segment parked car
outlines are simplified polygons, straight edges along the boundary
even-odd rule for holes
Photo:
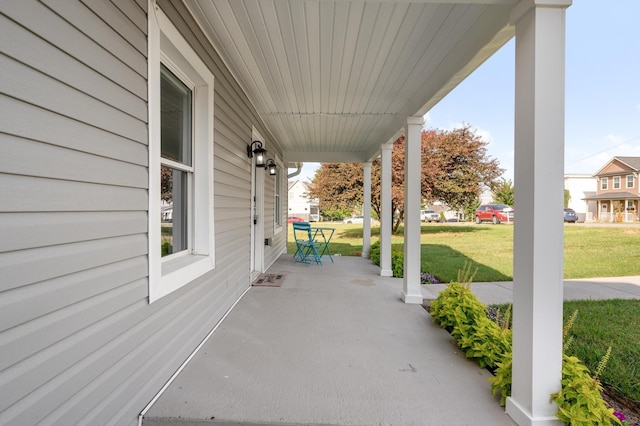
[[[421,221],[426,222],[439,222],[440,220],[440,215],[433,210],[421,210],[420,215],[420,217]]]
[[[352,217],[343,219],[343,223],[346,224],[363,224],[364,222],[364,217],[362,216],[354,216]]]
[[[299,217],[289,216],[287,221],[288,223],[299,222],[304,222],[304,219],[303,219]]]
[[[565,208],[563,214],[564,218],[564,222],[571,223],[575,223],[578,219],[578,214],[573,209],[569,208]]]
[[[478,224],[485,221],[489,221],[495,224],[498,224],[502,222],[513,222],[514,218],[514,210],[510,206],[503,204],[486,204],[478,207],[475,212],[475,222]]]

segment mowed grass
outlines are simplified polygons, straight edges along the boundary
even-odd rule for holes
[[[612,349],[610,358],[599,378],[604,383],[612,387],[625,396],[632,399],[640,404],[640,300],[604,300],[564,301],[564,323],[577,308],[579,314],[569,333],[573,338],[572,343],[567,350],[567,354],[575,356],[585,363],[591,372],[595,372],[599,363],[606,353],[610,345]]]
[[[610,357],[604,369],[598,378],[602,383],[640,404],[640,300],[632,300],[612,299],[610,300],[581,300],[565,301],[563,307],[563,318],[565,325],[572,314],[577,310],[577,318],[567,335],[566,339],[572,338],[571,343],[566,350],[567,355],[578,357],[589,369],[593,375],[610,346],[612,349]],[[491,305],[502,312],[507,310],[507,304]]]
[[[421,271],[432,273],[442,282],[455,281],[458,271],[469,261],[478,269],[473,281],[479,282],[490,281],[509,281],[513,279],[513,225],[481,225],[463,223],[461,224],[423,224],[421,228]],[[611,227],[591,227],[569,224],[564,227],[565,248],[564,253],[564,275],[565,279],[640,275],[640,228],[627,227],[623,225]],[[328,226],[336,229],[335,233],[330,245],[332,253],[347,256],[360,255],[362,250],[362,225],[322,222],[320,226]],[[398,234],[392,237],[392,244],[401,250],[403,241],[402,227]],[[289,253],[295,253],[295,245],[292,233],[292,226],[289,224]],[[379,228],[374,226],[372,230],[372,243],[379,239]]]

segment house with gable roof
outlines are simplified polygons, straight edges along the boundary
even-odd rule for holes
[[[593,217],[600,222],[635,222],[639,220],[640,194],[638,178],[640,171],[640,157],[623,157],[615,156],[593,175],[597,181],[597,187],[596,194],[584,198],[585,201],[596,202],[596,209]]]

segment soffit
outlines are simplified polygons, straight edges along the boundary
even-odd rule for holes
[[[280,0],[185,0],[195,18],[253,104],[275,142],[281,147],[288,162],[368,161],[377,155],[381,144],[398,135],[409,116],[422,116],[485,60],[513,36],[513,27],[509,26],[509,14],[515,2],[510,0],[451,2],[416,1]]]

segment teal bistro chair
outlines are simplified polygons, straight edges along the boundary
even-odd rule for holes
[[[305,263],[308,265],[314,262],[320,265],[322,265],[321,257],[318,251],[324,243],[314,241],[314,237],[312,233],[311,227],[308,222],[292,222],[296,246],[296,251],[294,255],[294,263],[300,262]]]

